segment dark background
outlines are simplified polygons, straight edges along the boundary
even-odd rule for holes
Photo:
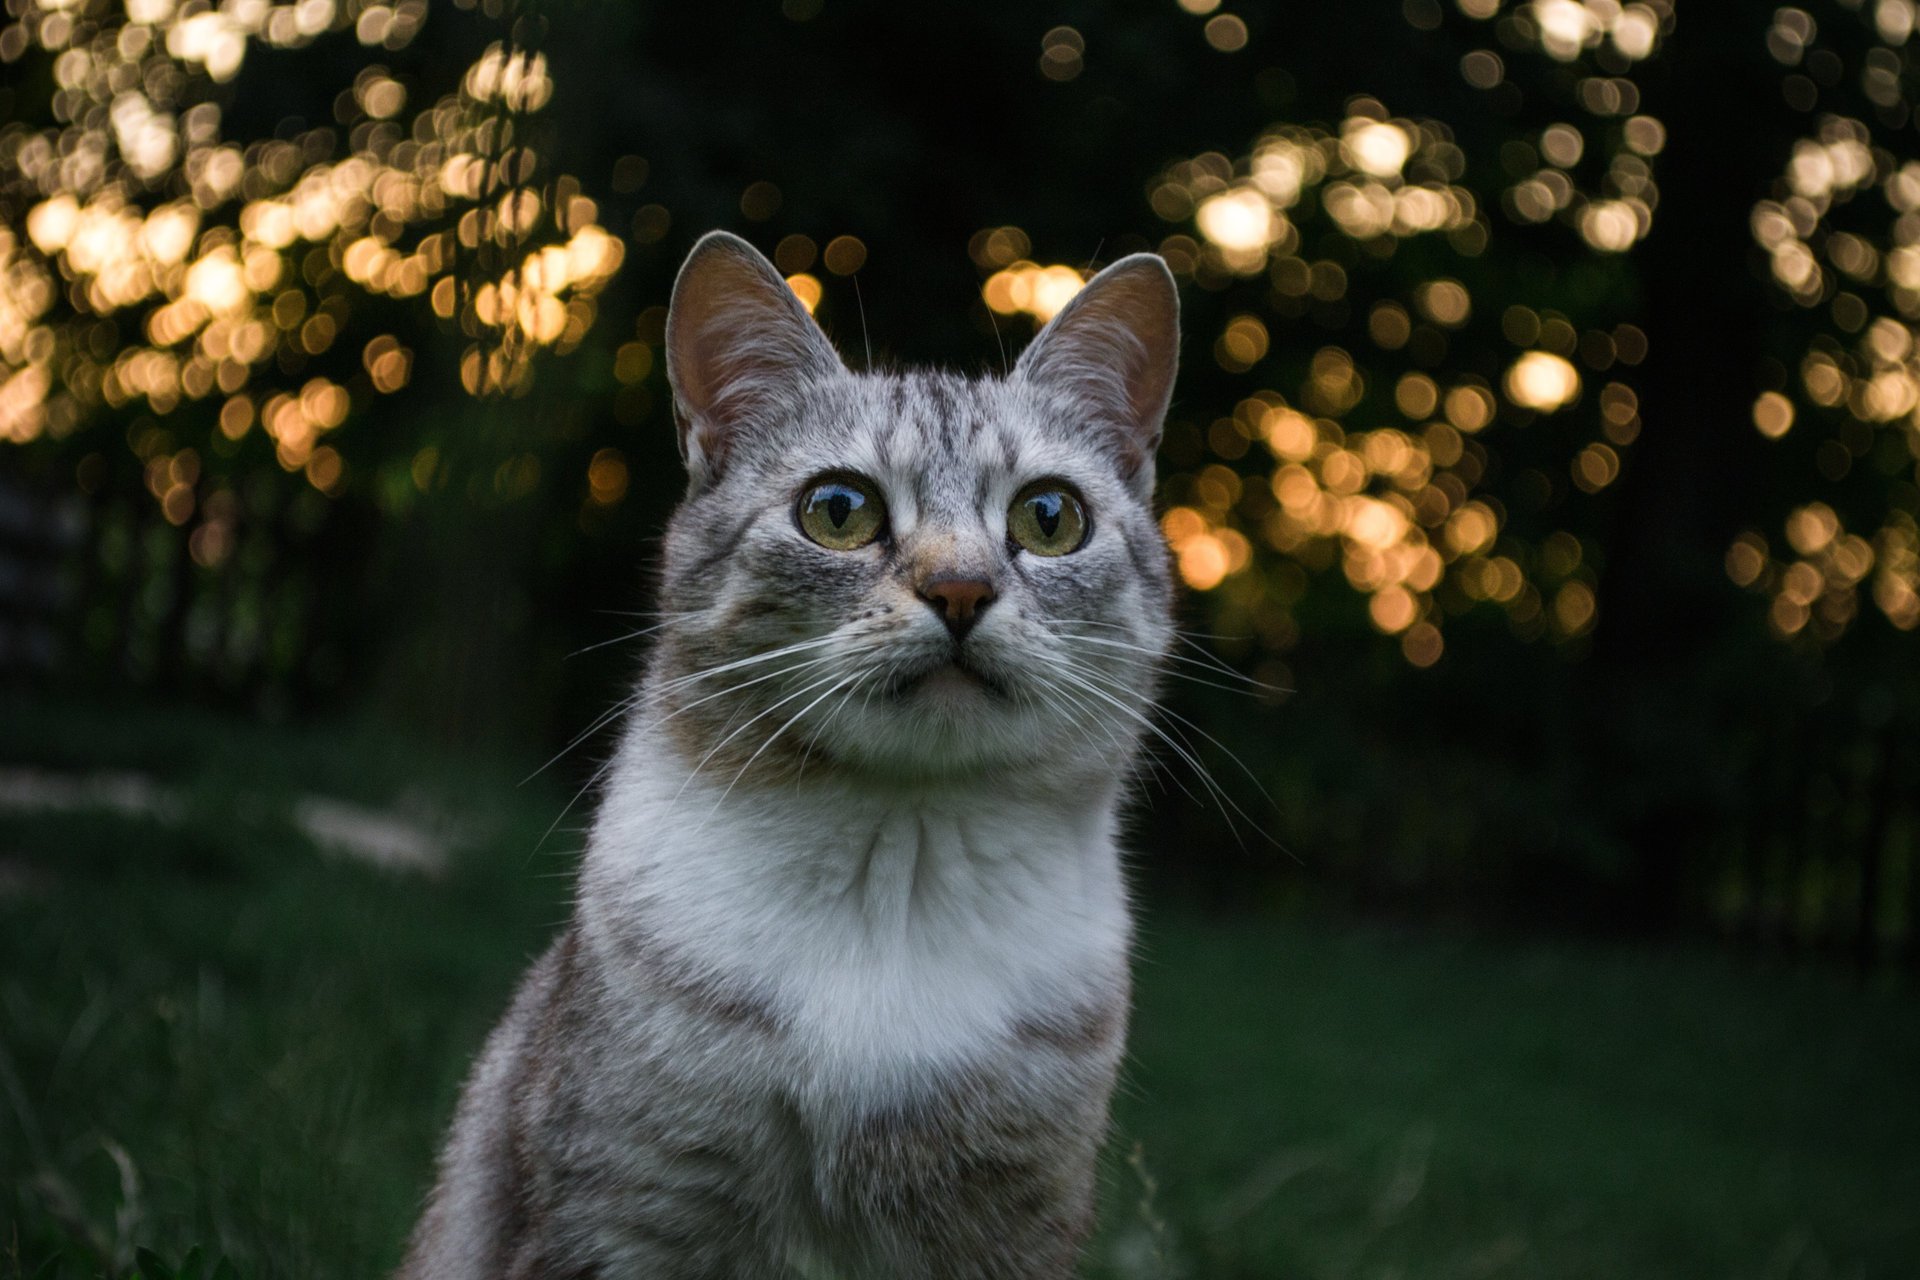
[[[1898,175],[1918,157],[1910,5],[1581,7],[1585,46],[1554,48],[1567,4],[1226,4],[1201,14],[1154,3],[825,3],[414,5],[418,33],[369,42],[357,0],[299,39],[250,34],[237,73],[215,80],[188,56],[133,56],[167,110],[214,104],[213,129],[153,174],[123,164],[100,89],[59,70],[62,48],[107,49],[131,21],[118,4],[80,3],[56,32],[39,0],[9,0],[0,63],[0,224],[13,313],[0,312],[0,518],[0,674],[14,771],[179,768],[276,793],[314,779],[394,805],[413,761],[460,792],[461,773],[559,760],[515,795],[529,827],[497,850],[514,868],[607,746],[597,717],[628,689],[643,657],[652,547],[682,485],[659,347],[672,273],[699,233],[735,229],[821,290],[817,314],[853,366],[930,363],[989,371],[1032,336],[1037,317],[989,309],[990,277],[1025,263],[1089,270],[1132,250],[1165,252],[1181,280],[1186,349],[1161,464],[1161,500],[1247,556],[1225,579],[1182,551],[1190,650],[1272,688],[1174,683],[1161,725],[1204,765],[1210,784],[1168,747],[1136,824],[1140,894],[1157,909],[1257,935],[1467,925],[1490,946],[1677,946],[1773,991],[1810,981],[1906,993],[1920,948],[1920,688],[1913,320],[1920,310],[1896,251],[1916,239]],[[214,388],[113,395],[100,372],[143,344],[190,359],[197,338],[161,343],[148,322],[182,277],[119,307],[88,299],[89,274],[33,233],[33,211],[63,193],[141,212],[199,198],[197,257],[316,167],[370,154],[405,169],[353,87],[373,74],[406,88],[401,129],[501,159],[475,198],[295,239],[251,315],[299,293],[296,322]],[[1355,583],[1345,534],[1280,535],[1261,406],[1294,406],[1318,424],[1314,474],[1328,486],[1327,448],[1390,430],[1495,520],[1484,546],[1447,550],[1445,517],[1413,520],[1446,564],[1400,617]],[[519,345],[484,319],[484,289],[589,222],[619,240],[618,268],[573,291],[576,332]],[[1317,148],[1332,168],[1282,209],[1293,230],[1237,267],[1195,224],[1195,201],[1250,186],[1250,159],[1275,129]],[[1356,234],[1326,204],[1336,182],[1363,184],[1336,139],[1371,116],[1421,138],[1383,187],[1445,190],[1463,211],[1451,229]],[[1791,205],[1795,156],[1857,138],[1868,169],[1790,206],[1815,267],[1797,295],[1773,269],[1756,210]],[[409,253],[439,236],[448,308],[357,281],[347,251],[366,234]],[[323,377],[348,396],[319,465],[256,421],[271,397]],[[551,100],[519,112],[459,85],[490,44],[544,63]],[[1577,391],[1557,409],[1516,402],[1507,371],[1536,349],[1562,356]],[[1632,196],[1651,220],[1642,238],[1606,251],[1581,231],[1585,209]],[[520,192],[539,196],[541,214],[518,231],[461,240],[461,218]],[[249,174],[241,195],[196,198],[197,150],[236,144]],[[99,142],[102,171],[76,183],[34,165],[36,138],[63,155]],[[391,334],[411,356],[404,387],[382,389],[367,346]],[[1484,389],[1485,426],[1446,428],[1448,390]],[[1535,219],[1516,192],[1551,169],[1565,207]],[[519,360],[504,387],[463,384],[463,360]],[[1468,313],[1445,317],[1422,301],[1435,280],[1464,287]],[[1203,1274],[1281,1273],[1195,1245]],[[1376,472],[1359,492],[1417,507],[1420,489]],[[1755,427],[1764,391],[1795,407],[1780,439]],[[1315,388],[1330,349],[1351,365],[1350,395]],[[15,842],[20,884],[42,883],[26,817]],[[308,148],[295,170],[275,171],[263,146],[278,138]],[[1580,156],[1555,164],[1544,130],[1577,129]],[[1222,344],[1242,316],[1261,332],[1251,360]],[[250,1256],[218,1223],[180,1237]],[[1427,376],[1441,404],[1409,407],[1395,391]],[[1813,511],[1838,522],[1826,541],[1795,538]],[[1872,555],[1856,574],[1835,558],[1850,535]],[[329,743],[386,745],[350,769]],[[253,424],[234,438],[218,425],[236,398]],[[1603,483],[1580,479],[1595,446],[1613,458]],[[1816,388],[1818,363],[1840,371],[1838,395]],[[1655,960],[1629,991],[1664,985]],[[333,317],[323,342],[298,317]]]
[[[1883,183],[1911,149],[1904,69],[1888,105],[1863,95],[1863,60],[1908,55],[1878,37],[1872,15],[1835,7],[1802,50],[1758,9],[1661,25],[1650,57],[1626,59],[1605,36],[1569,62],[1548,56],[1529,8],[1482,18],[1434,4],[1249,8],[1244,49],[1212,48],[1205,18],[1170,5],[942,6],[778,6],[566,5],[491,15],[447,7],[403,50],[368,50],[343,30],[294,49],[257,48],[231,82],[187,91],[220,104],[225,138],[289,137],[330,121],[335,94],[378,56],[422,107],[490,40],[539,49],[557,86],[550,106],[519,121],[530,190],[583,190],[627,251],[573,351],[541,351],[512,395],[471,399],[453,372],[472,335],[334,274],[308,292],[336,303],[347,331],[326,354],[261,360],[247,382],[255,398],[328,369],[354,396],[335,443],[346,474],[325,496],[284,470],[258,428],[222,453],[204,445],[222,397],[187,398],[164,414],[76,394],[70,425],[5,451],[10,494],[61,510],[61,547],[34,553],[31,514],[8,545],[41,565],[40,607],[9,648],[13,681],[116,698],[127,690],[282,718],[371,713],[456,741],[565,744],[632,678],[634,645],[565,656],[622,633],[605,611],[646,609],[648,548],[680,486],[658,356],[660,307],[686,245],[711,226],[736,228],[770,251],[786,236],[858,238],[865,260],[851,276],[815,264],[823,321],[853,359],[991,368],[1034,328],[1028,315],[990,318],[969,244],[987,228],[1018,227],[1034,260],[1086,268],[1195,229],[1155,215],[1150,190],[1167,165],[1210,152],[1241,165],[1268,125],[1338,125],[1363,95],[1450,136],[1477,207],[1470,232],[1353,237],[1302,199],[1295,257],[1345,268],[1330,297],[1291,298],[1258,268],[1243,276],[1183,260],[1188,349],[1163,463],[1163,502],[1189,502],[1197,473],[1224,464],[1264,487],[1266,450],[1215,456],[1207,428],[1256,390],[1293,398],[1319,348],[1349,351],[1368,385],[1345,430],[1401,424],[1390,389],[1408,369],[1495,388],[1521,349],[1502,324],[1512,306],[1594,336],[1633,326],[1645,358],[1582,368],[1578,400],[1542,416],[1506,403],[1473,444],[1474,493],[1500,503],[1499,544],[1550,618],[1555,585],[1541,548],[1553,531],[1573,535],[1598,614],[1572,634],[1445,589],[1423,600],[1446,649],[1422,670],[1370,625],[1325,538],[1302,554],[1271,549],[1251,498],[1226,517],[1256,549],[1250,567],[1185,604],[1188,625],[1228,662],[1295,692],[1257,705],[1182,689],[1174,708],[1208,726],[1282,802],[1276,811],[1221,757],[1206,762],[1288,858],[1178,790],[1150,805],[1150,845],[1190,844],[1147,868],[1213,900],[1258,900],[1301,892],[1401,911],[1560,920],[1598,929],[1718,931],[1784,943],[1911,953],[1910,848],[1915,697],[1911,640],[1870,601],[1871,580],[1791,637],[1768,625],[1766,589],[1791,558],[1779,535],[1790,511],[1823,501],[1861,538],[1915,505],[1911,427],[1806,404],[1784,440],[1756,432],[1751,408],[1763,389],[1795,393],[1809,351],[1851,349],[1869,311],[1906,325],[1886,273],[1853,280],[1832,266],[1802,306],[1771,281],[1749,225],[1756,201],[1779,197],[1792,149],[1842,112],[1874,145],[1876,176],[1832,201],[1810,243],[1847,228],[1892,247]],[[1651,232],[1627,252],[1595,252],[1571,225],[1585,201],[1604,198],[1628,113],[1593,114],[1583,85],[1626,81],[1668,141],[1649,158]],[[1471,318],[1393,351],[1369,341],[1368,317],[1436,278],[1467,286]],[[1544,164],[1534,144],[1557,121],[1585,130],[1568,211],[1534,224],[1512,214],[1511,188]],[[1589,494],[1569,481],[1579,447],[1599,439],[1601,386],[1617,379],[1640,411],[1611,485]],[[173,531],[145,479],[156,424],[169,452],[199,444],[198,508]],[[52,125],[49,59],[30,51],[9,68],[9,137]],[[415,353],[410,385],[387,397],[354,380],[354,351],[386,329]],[[214,491],[238,494],[237,554],[205,567],[182,554]],[[1261,317],[1269,342],[1253,367],[1229,372],[1210,357],[1233,314]],[[1729,582],[1724,556],[1746,530],[1771,538],[1779,559],[1752,591]],[[592,504],[586,465],[602,447],[621,451],[630,480],[618,503]],[[1044,75],[1046,39],[1067,26],[1082,49],[1067,80]],[[431,494],[409,493],[398,471],[430,445],[442,466]],[[539,479],[507,499],[491,481],[504,460],[533,458]],[[44,317],[65,343],[101,342],[69,301]],[[615,378],[615,352],[638,340],[654,358],[631,386]],[[515,255],[480,251],[447,272],[464,287]],[[1500,84],[1477,89],[1461,67],[1479,49],[1502,60]],[[47,192],[15,175],[10,226]],[[742,211],[753,183],[777,186],[773,207]],[[165,179],[132,188],[151,207],[170,193]]]

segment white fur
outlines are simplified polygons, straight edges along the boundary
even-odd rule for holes
[[[926,1081],[990,1056],[1024,1017],[1108,998],[1125,967],[1130,928],[1115,841],[1115,784],[1064,796],[1051,788],[881,787],[825,779],[723,796],[729,777],[693,777],[642,719],[624,747],[595,830],[586,867],[581,919],[587,939],[606,954],[618,933],[640,920],[671,950],[767,996],[788,1025],[788,1050],[755,1061],[764,1085],[828,1107],[854,1111],[887,1105]]]
[[[669,364],[693,484],[667,535],[661,602],[671,613],[607,782],[588,850],[573,924],[535,967],[476,1068],[404,1273],[408,1280],[526,1280],[563,1274],[610,1280],[755,1280],[826,1273],[852,1280],[1066,1280],[1093,1220],[1095,1164],[1125,1033],[1131,929],[1116,842],[1121,785],[1134,763],[1169,634],[1170,571],[1147,495],[1177,344],[1173,282],[1157,259],[1128,258],[1088,285],[1007,380],[847,373],[776,271],[742,241],[709,235],[682,270],[668,324]],[[815,543],[795,519],[795,503],[821,475],[858,470],[887,511],[886,537],[843,551]],[[1043,480],[1073,489],[1090,513],[1090,536],[1069,555],[1028,554],[1007,538],[1006,510],[1023,485]],[[961,579],[992,589],[977,625],[950,627],[934,587]]]

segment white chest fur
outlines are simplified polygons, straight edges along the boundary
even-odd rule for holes
[[[698,968],[764,995],[786,1028],[785,1085],[800,1096],[881,1099],[1003,1044],[1022,1021],[1114,997],[1124,978],[1129,933],[1123,885],[1114,845],[1115,797],[1111,786],[1064,795],[1004,780],[980,787],[879,788],[827,779],[724,794],[727,780],[688,779],[662,745],[637,732],[624,751],[595,829],[583,883],[582,920],[591,937],[641,929]]]

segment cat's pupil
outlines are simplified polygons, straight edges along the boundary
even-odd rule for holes
[[[1037,524],[1045,537],[1052,538],[1059,528],[1063,504],[1059,495],[1050,494],[1034,498],[1031,503]]]
[[[827,513],[834,527],[839,528],[844,526],[855,505],[853,496],[845,490],[837,490],[829,496],[826,503]]]

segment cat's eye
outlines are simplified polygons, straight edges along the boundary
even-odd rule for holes
[[[883,530],[885,523],[885,506],[875,486],[863,478],[849,474],[816,479],[803,489],[795,515],[802,532],[815,543],[834,550],[853,550],[871,543]]]
[[[1044,480],[1029,485],[1016,497],[1008,512],[1008,534],[1018,546],[1037,555],[1060,556],[1078,550],[1085,542],[1089,526],[1086,510],[1079,497],[1060,481]]]

